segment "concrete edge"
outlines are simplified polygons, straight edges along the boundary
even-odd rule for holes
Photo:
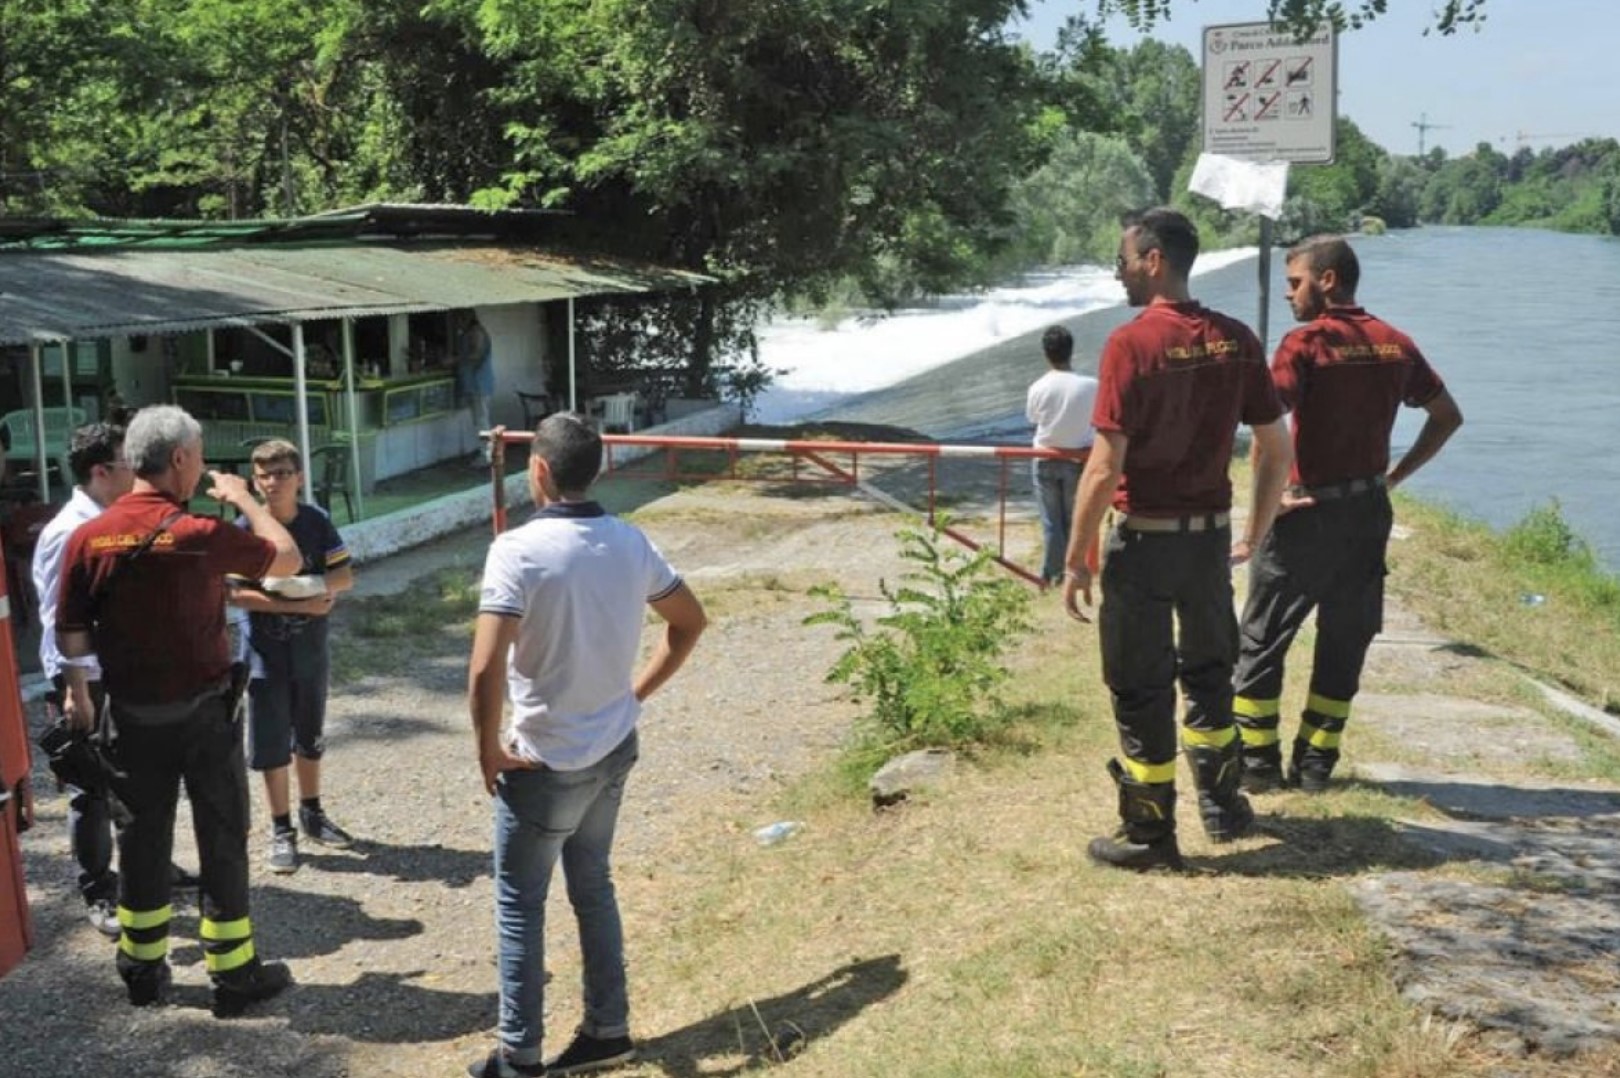
[[[1521,675],[1532,685],[1540,691],[1546,701],[1564,713],[1584,721],[1606,732],[1613,737],[1620,738],[1620,720],[1564,691],[1527,675]]]

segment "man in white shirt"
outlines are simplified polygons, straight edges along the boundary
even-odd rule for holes
[[[105,507],[131,489],[135,476],[123,454],[124,429],[104,423],[93,423],[73,431],[68,457],[76,485],[70,499],[39,533],[32,559],[32,577],[38,597],[41,628],[40,655],[43,672],[54,684],[45,700],[53,721],[60,713],[65,682],[64,659],[57,646],[55,625],[62,560],[69,537],[81,524],[100,515]],[[121,931],[116,914],[117,874],[112,870],[113,848],[112,823],[106,791],[67,786],[70,848],[79,869],[79,885],[92,925],[110,938],[117,939]],[[93,654],[80,660],[93,684],[99,687],[100,669]],[[94,694],[99,708],[99,693]]]
[[[494,797],[500,1045],[468,1069],[473,1078],[577,1074],[633,1059],[621,925],[609,858],[627,776],[638,756],[636,725],[642,702],[680,669],[707,625],[699,601],[644,534],[586,498],[603,462],[601,437],[576,413],[556,413],[539,423],[527,466],[529,487],[538,511],[525,525],[496,537],[487,556],[469,671],[469,701],[485,789]],[[560,856],[578,926],[583,960],[584,1018],[567,1050],[542,1062],[545,907],[551,875]],[[647,606],[667,623],[648,660],[633,676]],[[503,730],[503,701],[511,697],[512,725]]]
[[[1026,402],[1026,418],[1035,425],[1033,447],[1060,450],[1089,449],[1093,438],[1091,419],[1098,388],[1097,379],[1072,372],[1073,337],[1067,328],[1054,324],[1043,333],[1042,346],[1049,370],[1029,387]],[[1061,583],[1083,457],[1069,458],[1038,458],[1033,461],[1033,475],[1045,546],[1041,578],[1048,585]]]

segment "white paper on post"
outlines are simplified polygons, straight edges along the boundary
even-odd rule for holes
[[[1275,219],[1280,216],[1285,198],[1289,163],[1285,161],[1256,162],[1201,152],[1189,181],[1189,190],[1211,198],[1227,209],[1244,210]]]

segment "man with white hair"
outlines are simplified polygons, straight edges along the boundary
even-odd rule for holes
[[[68,685],[63,711],[70,725],[87,730],[93,721],[88,673],[92,655],[97,658],[116,736],[115,761],[127,775],[117,791],[133,816],[120,836],[118,967],[133,1006],[163,1003],[172,976],[167,959],[171,904],[170,856],[180,782],[188,790],[201,864],[201,939],[216,1017],[231,1017],[284,989],[292,980],[284,964],[262,962],[256,952],[249,915],[247,842],[248,800],[233,670],[225,629],[226,573],[255,579],[295,573],[302,560],[292,536],[252,495],[244,478],[210,470],[208,495],[241,511],[250,524],[246,531],[216,517],[189,514],[186,504],[205,472],[201,426],[188,413],[170,405],[140,410],[127,429],[123,450],[136,476],[131,490],[72,533],[64,557],[57,612],[57,640]]]

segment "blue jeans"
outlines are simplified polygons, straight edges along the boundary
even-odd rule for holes
[[[584,1020],[580,1030],[596,1038],[628,1036],[628,1006],[622,928],[610,866],[611,848],[627,776],[638,758],[638,738],[634,731],[599,763],[577,771],[536,770],[504,772],[495,794],[494,859],[500,1000],[499,1037],[512,1063],[529,1064],[540,1062],[543,1031],[544,925],[551,876],[560,853],[569,900],[577,921],[583,960]]]
[[[1062,578],[1082,464],[1075,460],[1038,458],[1033,461],[1033,475],[1037,502],[1045,544],[1045,552],[1041,576],[1044,582],[1054,582]]]

